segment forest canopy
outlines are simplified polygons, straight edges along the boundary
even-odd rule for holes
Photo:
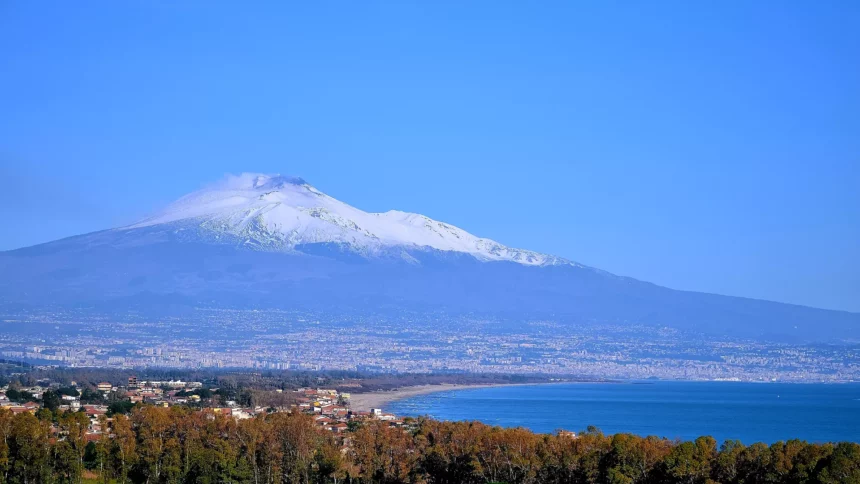
[[[102,434],[87,434],[89,419],[84,413],[41,410],[36,415],[26,412],[16,414],[0,408],[0,483],[132,482],[137,483],[342,483],[690,483],[860,483],[860,445],[855,443],[813,444],[795,440],[767,445],[759,443],[748,446],[734,440],[719,445],[711,436],[683,442],[625,434],[605,435],[593,427],[575,436],[569,433],[537,434],[522,428],[499,428],[475,422],[442,422],[429,419],[409,420],[403,428],[378,420],[362,420],[340,435],[319,427],[310,415],[298,413],[271,413],[240,420],[208,410],[173,407],[137,406],[129,415],[99,416]]]

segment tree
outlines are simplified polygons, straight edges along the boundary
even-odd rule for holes
[[[755,443],[744,449],[740,456],[738,479],[744,481],[765,483],[774,480],[775,476],[771,475],[772,469],[772,457],[771,450],[766,444],[760,443]]]
[[[28,411],[17,414],[0,408],[0,484],[82,483],[85,468],[98,473],[98,483],[211,483],[298,484],[355,482],[381,484],[405,483],[466,484],[501,482],[522,484],[601,483],[630,483],[741,484],[860,483],[860,445],[854,443],[812,444],[797,440],[744,447],[739,441],[726,441],[717,453],[715,440],[706,436],[687,443],[621,433],[610,437],[593,428],[575,437],[565,433],[544,436],[524,429],[491,427],[477,422],[440,422],[424,418],[406,424],[407,429],[371,419],[345,435],[332,433],[318,427],[311,416],[297,412],[265,414],[241,422],[208,409],[165,408],[142,405],[133,411],[131,417],[116,413],[110,426],[106,415],[99,418],[102,435],[96,442],[87,442],[86,433],[89,421],[84,413],[43,411],[41,420]],[[56,419],[56,432],[52,432],[52,419]]]
[[[21,397],[21,393],[18,389],[11,387],[6,390],[6,395],[9,400],[13,402],[19,402]]]
[[[85,387],[82,392],[80,398],[81,403],[101,404],[105,402],[104,395],[100,392],[91,388]]]
[[[476,456],[481,436],[489,428],[484,425],[474,422],[438,422],[422,418],[416,440],[416,446],[421,449],[424,456],[421,466],[431,482],[442,484],[447,483],[469,483],[481,481],[480,465]]]
[[[150,482],[159,482],[163,468],[163,461],[171,424],[167,409],[149,406],[145,406],[133,412],[132,419],[136,429],[138,445],[138,470],[145,479]]]
[[[98,440],[94,445],[95,449],[93,469],[98,469],[104,483],[107,483],[108,476],[110,468],[110,464],[109,459],[112,446],[112,438],[108,423],[108,418],[104,415],[98,416],[98,425],[102,432]]]
[[[789,482],[795,483],[814,482],[815,477],[817,472],[827,465],[822,463],[833,453],[833,447],[831,444],[817,445],[812,445],[802,441],[803,445],[794,457],[792,469],[788,478]]]
[[[612,483],[643,483],[657,478],[651,475],[659,462],[663,461],[671,452],[671,445],[667,440],[654,437],[643,438],[629,434],[617,434],[611,437],[610,452],[604,457],[606,481]]]
[[[729,483],[736,482],[738,478],[740,462],[745,448],[743,444],[737,440],[726,440],[722,446],[715,462],[713,473],[714,477],[718,482]]]
[[[331,436],[325,436],[321,441],[317,451],[314,456],[314,461],[317,475],[319,482],[327,482],[331,479],[334,484],[338,484],[338,479],[343,479],[345,476],[345,471],[343,467],[343,456],[339,447]]]
[[[84,458],[86,451],[87,444],[86,439],[86,434],[89,424],[89,420],[86,414],[75,412],[63,412],[58,419],[59,429],[64,438],[64,442],[68,447],[68,458],[73,458],[73,462],[68,463],[69,475],[70,479],[79,481],[84,467]]]
[[[37,400],[33,394],[27,391],[19,390],[15,388],[9,388],[6,392],[7,397],[10,401],[22,403],[26,402],[35,401]]]
[[[387,422],[371,421],[359,428],[353,435],[352,457],[360,470],[362,482],[392,483],[409,482],[411,477],[417,470],[419,455],[416,451],[412,437],[401,429],[390,427]]]
[[[76,388],[72,386],[66,386],[68,387],[63,387],[58,389],[57,392],[59,395],[76,397],[80,396],[80,394]]]
[[[111,403],[108,407],[107,413],[110,417],[116,414],[128,415],[136,405],[134,403],[126,400],[127,401],[118,401]]]
[[[860,444],[848,442],[841,442],[835,446],[832,453],[828,458],[826,464],[821,471],[818,477],[819,481],[824,484],[856,484],[860,483]]]
[[[242,447],[242,454],[248,462],[251,471],[254,484],[259,484],[261,477],[261,465],[259,458],[264,439],[265,425],[263,416],[254,418],[242,420],[238,423],[236,435],[237,439]]]
[[[694,442],[683,442],[673,448],[665,460],[668,481],[679,483],[692,484],[705,483],[710,477],[712,463],[716,456],[716,442],[711,436],[697,438]]]
[[[309,483],[311,470],[313,462],[314,452],[320,438],[319,433],[310,416],[295,412],[289,413],[277,413],[269,416],[276,441],[280,451],[280,470],[283,482],[296,482]]]
[[[0,408],[0,482],[4,483],[8,482],[10,467],[11,469],[10,441],[12,438],[13,413],[5,408]]]
[[[131,422],[125,415],[120,414],[113,417],[113,434],[111,454],[115,456],[117,463],[117,472],[120,484],[127,482],[130,469],[136,460],[136,437]]]
[[[482,433],[477,454],[477,459],[483,472],[484,478],[490,481],[517,482],[532,482],[536,475],[538,466],[536,455],[538,439],[534,433],[522,428],[505,429],[496,427],[488,427],[488,430]]]
[[[606,437],[599,429],[590,426],[586,431],[581,433],[575,438],[560,434],[545,437],[538,447],[537,451],[543,463],[538,475],[538,482],[557,483],[580,482],[584,483],[597,482],[600,478],[602,464],[610,450],[610,438]]]
[[[58,394],[51,390],[46,390],[42,396],[42,403],[43,407],[53,412],[55,412],[59,407],[61,403],[61,400]]]
[[[51,450],[48,439],[49,431],[49,423],[38,419],[30,413],[24,412],[14,417],[10,434],[11,482],[36,483],[50,481],[50,462]]]

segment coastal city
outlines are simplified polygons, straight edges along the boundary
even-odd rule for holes
[[[0,1],[0,208],[0,484],[860,484],[860,77],[860,2],[54,2]]]
[[[378,373],[488,373],[552,375],[583,378],[828,382],[860,381],[860,344],[799,344],[732,339],[680,332],[674,329],[630,324],[581,324],[541,319],[522,321],[439,313],[415,315],[338,314],[319,311],[247,310],[197,308],[181,315],[157,316],[131,312],[119,314],[67,309],[52,311],[5,313],[0,316],[0,358],[37,364],[72,367],[145,368],[234,368],[288,370],[345,370]]]
[[[362,422],[373,420],[383,422],[392,427],[407,428],[414,420],[410,418],[401,418],[377,408],[363,408],[360,403],[356,409],[351,403],[351,394],[328,388],[316,388],[278,389],[267,392],[256,392],[255,399],[239,395],[230,398],[229,392],[202,382],[174,380],[163,381],[139,379],[131,375],[125,385],[116,385],[110,382],[70,382],[66,385],[49,379],[40,380],[29,386],[12,383],[0,387],[0,412],[7,411],[14,415],[24,413],[36,415],[41,411],[56,412],[79,412],[87,415],[88,421],[85,438],[88,443],[109,436],[112,415],[127,414],[135,408],[146,405],[166,408],[176,406],[188,407],[239,420],[253,418],[259,415],[283,412],[298,412],[312,416],[314,424],[322,430],[338,434],[354,428]],[[57,421],[52,421],[54,435],[59,432]],[[260,404],[260,400],[269,401],[266,405]]]

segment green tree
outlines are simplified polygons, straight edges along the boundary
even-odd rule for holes
[[[0,483],[8,483],[10,468],[11,470],[10,442],[12,438],[13,416],[12,412],[4,408],[0,408]]]
[[[134,411],[132,416],[137,436],[138,471],[147,482],[156,482],[160,480],[164,462],[166,445],[168,440],[171,423],[166,409],[149,406],[145,406]]]
[[[116,401],[112,403],[108,406],[107,414],[110,416],[117,414],[128,415],[134,409],[135,405],[134,403],[126,400],[124,401]]]
[[[53,412],[55,412],[59,407],[61,403],[61,400],[58,394],[51,390],[46,390],[42,396],[42,403],[43,407]]]
[[[57,393],[60,395],[78,397],[80,396],[80,394],[76,388],[71,386],[66,387],[58,388]]]
[[[129,473],[136,460],[136,438],[131,421],[124,415],[120,414],[113,417],[113,433],[114,437],[111,441],[111,455],[115,456],[116,466],[116,473],[120,483],[127,483]]]
[[[15,416],[12,422],[10,437],[10,455],[11,459],[10,482],[14,483],[18,482],[27,484],[32,483],[49,482],[51,473],[50,468],[51,450],[48,439],[50,422],[41,421],[27,411]]]
[[[823,484],[856,484],[860,483],[860,444],[848,442],[841,442],[835,446],[825,465],[818,476],[818,480]]]
[[[89,420],[86,414],[75,412],[63,412],[58,419],[58,423],[60,434],[64,439],[63,441],[68,447],[68,453],[63,455],[67,458],[71,458],[74,460],[68,463],[65,467],[69,469],[69,477],[73,480],[79,481],[84,468],[84,459],[87,444],[86,439],[86,435],[89,425]]]
[[[697,438],[694,442],[683,442],[673,448],[667,457],[665,463],[668,481],[686,484],[694,484],[705,483],[710,479],[712,464],[717,454],[715,441],[711,436]]]
[[[737,440],[726,440],[721,447],[720,451],[714,464],[713,474],[716,481],[723,483],[730,483],[737,482],[741,458],[745,448],[743,444]]]

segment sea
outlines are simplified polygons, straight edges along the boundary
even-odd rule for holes
[[[860,383],[830,384],[642,381],[614,383],[567,383],[490,387],[439,392],[411,397],[388,404],[386,410],[405,416],[430,416],[436,419],[457,421],[476,420],[487,424],[508,427],[526,427],[536,432],[549,433],[560,429],[581,431],[592,425],[607,434],[620,432],[687,440],[708,434],[720,442],[734,438],[746,444],[757,442],[772,443],[796,438],[812,442],[860,441]]]

